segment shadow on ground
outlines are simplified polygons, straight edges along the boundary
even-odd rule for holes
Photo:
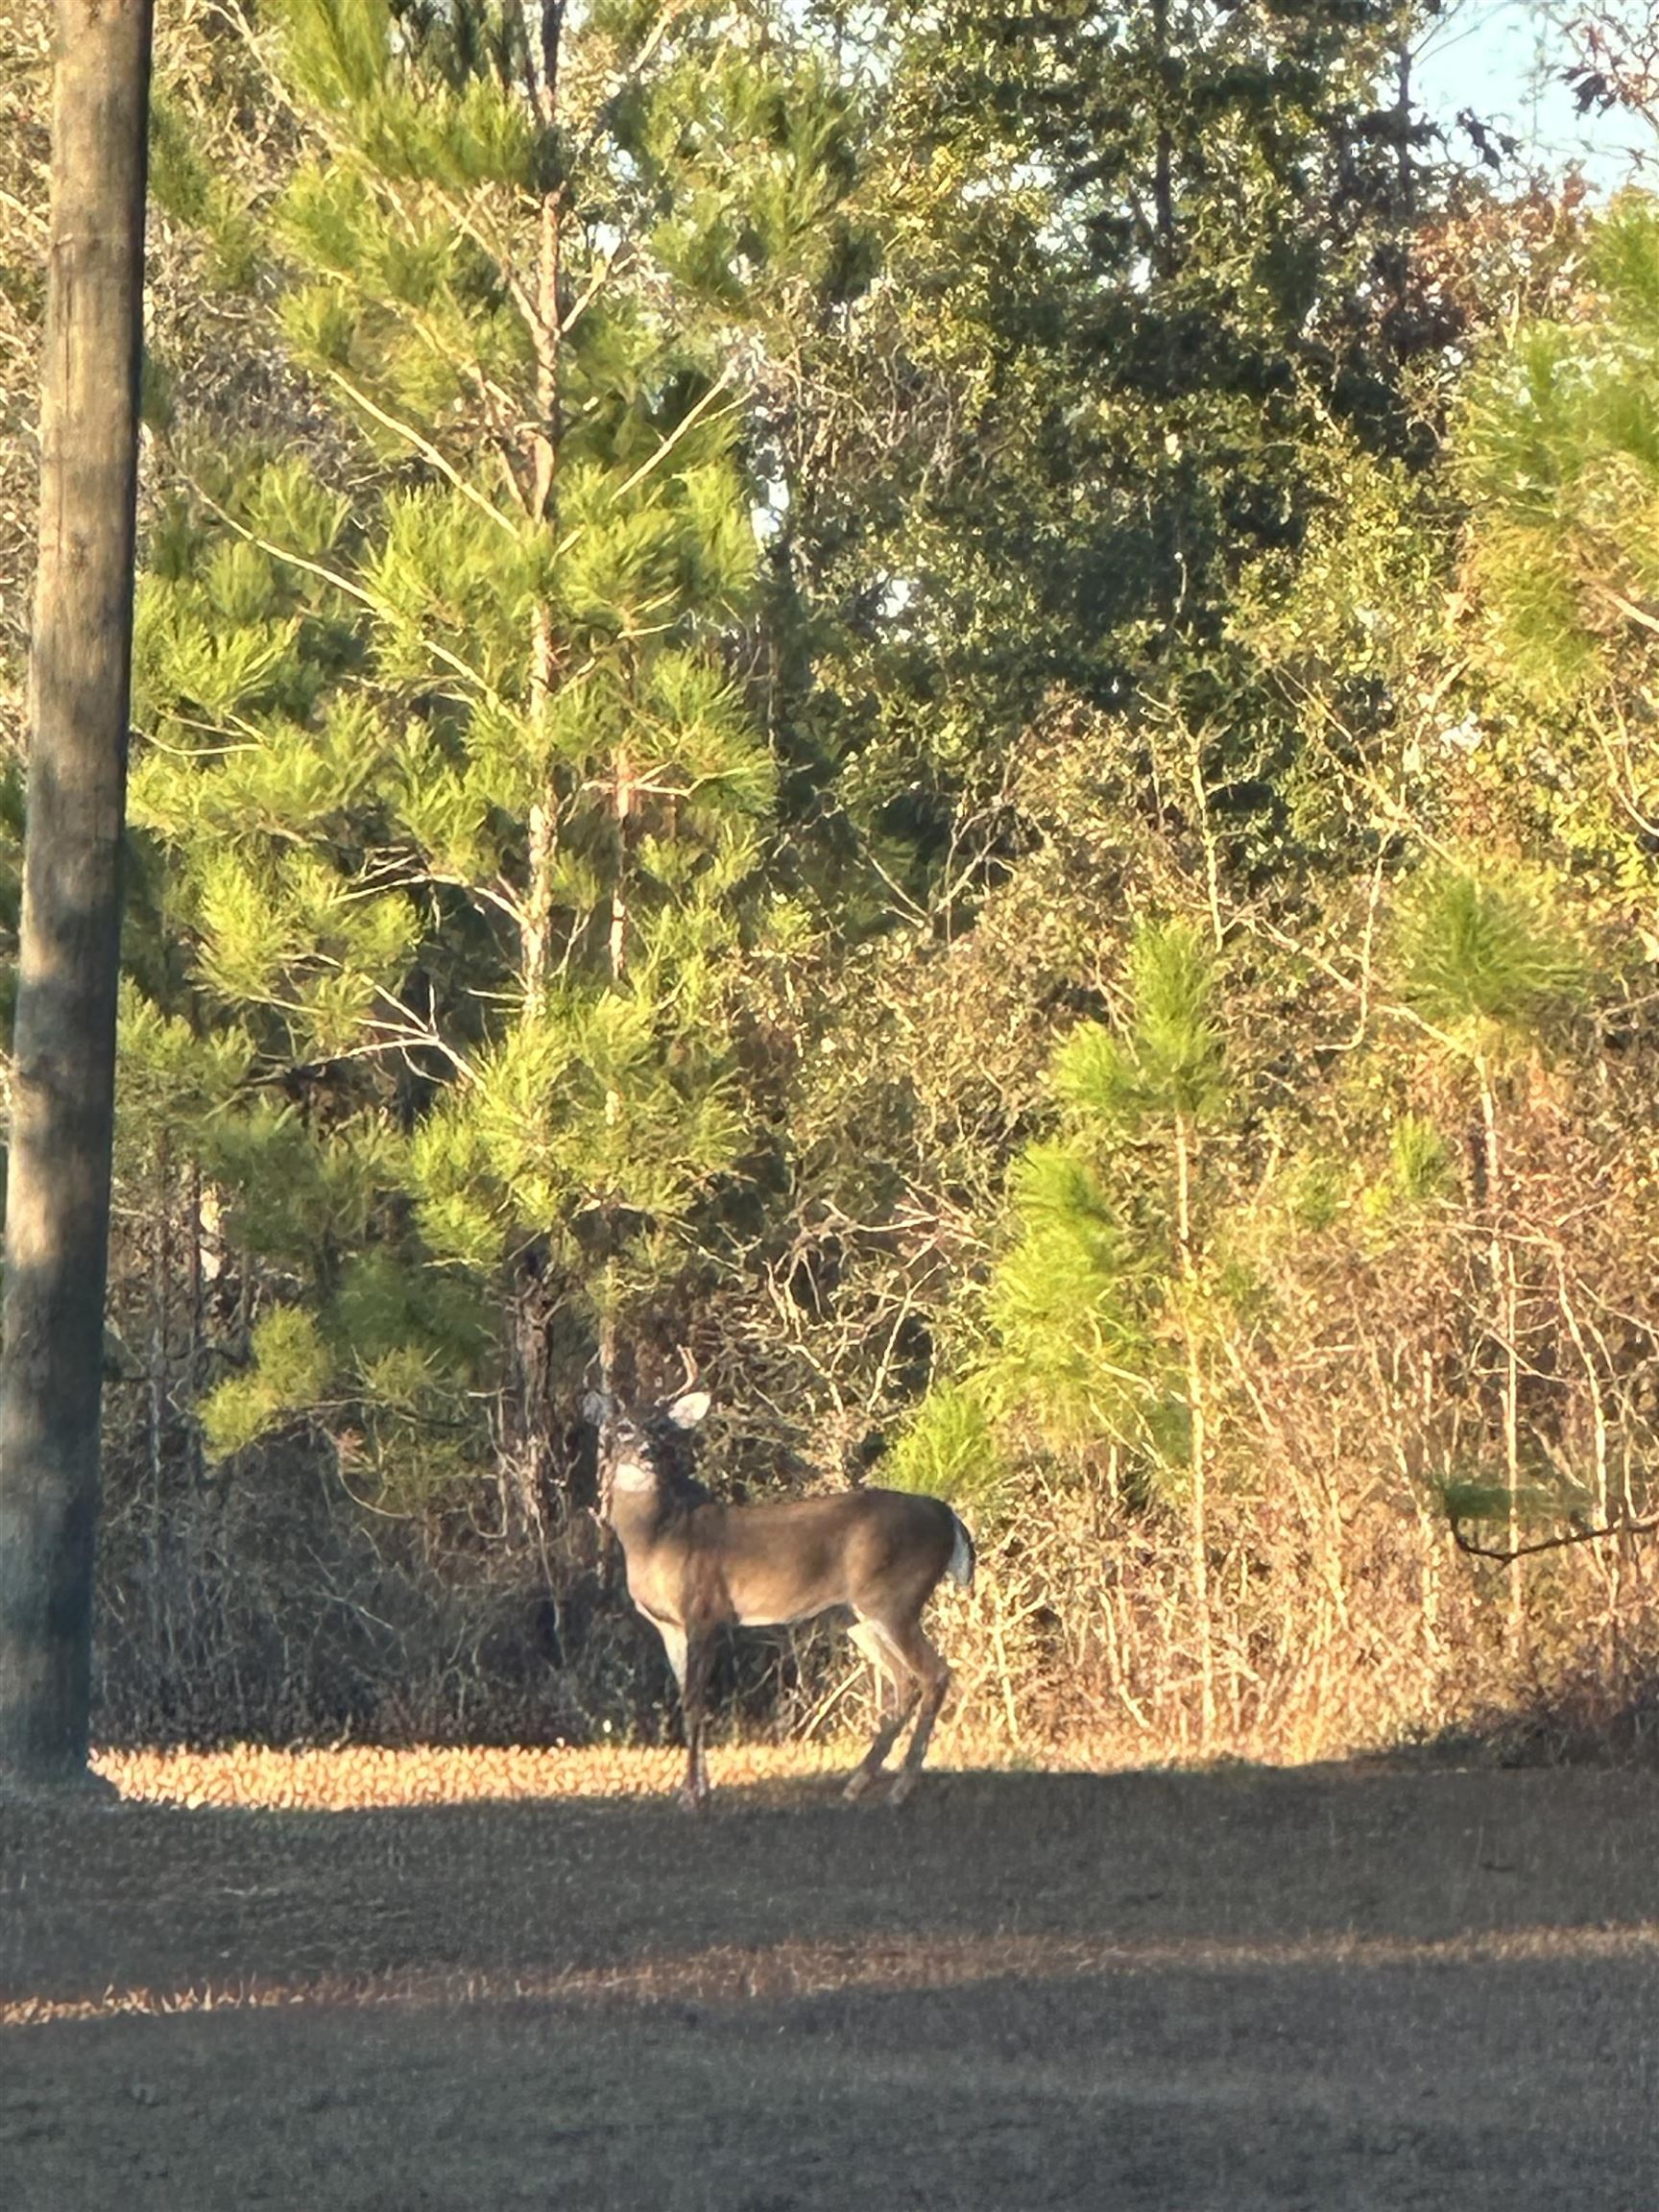
[[[896,2205],[1017,2212],[1062,2205],[1192,2212],[1409,2206],[1648,2212],[1659,2202],[1659,1777],[1617,1772],[1326,1770],[1122,1776],[937,1774],[902,1812],[846,1810],[810,1785],[784,1805],[731,1793],[701,1822],[635,1799],[330,1814],[186,1813],[138,1806],[0,1810],[0,2202],[20,2209],[217,2205],[722,2207],[727,2212]]]

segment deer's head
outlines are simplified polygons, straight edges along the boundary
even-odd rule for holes
[[[708,1414],[711,1401],[708,1391],[689,1387],[674,1398],[640,1409],[609,1392],[591,1392],[586,1406],[599,1428],[599,1504],[602,1517],[611,1522],[618,1500],[671,1497],[691,1487],[689,1436]]]

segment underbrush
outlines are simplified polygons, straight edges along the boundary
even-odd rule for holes
[[[1058,1477],[1036,1479],[1021,1511],[980,1516],[978,1574],[971,1593],[943,1588],[928,1618],[956,1678],[938,1743],[947,1761],[1137,1766],[1232,1758],[1284,1765],[1441,1743],[1471,1757],[1650,1760],[1659,1742],[1659,1616],[1640,1538],[1574,1547],[1527,1568],[1519,1634],[1510,1569],[1469,1560],[1408,1486],[1311,1472],[1287,1466],[1276,1493],[1224,1492],[1213,1510],[1208,1613],[1195,1607],[1180,1521]],[[101,1561],[98,1741],[116,1749],[328,1743],[422,1747],[422,1758],[524,1756],[619,1759],[640,1774],[674,1771],[679,1721],[659,1641],[629,1605],[617,1564],[585,1512],[534,1548],[482,1540],[474,1529],[344,1520],[325,1462],[290,1455],[225,1492],[178,1501],[156,1527],[139,1499],[108,1514]],[[724,1638],[713,1685],[716,1736],[732,1756],[833,1767],[872,1720],[868,1673],[831,1621]],[[1206,1632],[1215,1706],[1207,1735],[1201,1703]]]

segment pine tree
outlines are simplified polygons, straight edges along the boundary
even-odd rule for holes
[[[1496,335],[1469,381],[1454,425],[1455,467],[1469,516],[1465,573],[1474,652],[1486,679],[1480,762],[1498,787],[1526,780],[1540,840],[1566,845],[1588,873],[1638,893],[1650,883],[1651,827],[1659,803],[1645,706],[1659,674],[1659,540],[1653,525],[1659,472],[1659,421],[1653,401],[1654,324],[1659,312],[1659,207],[1647,194],[1625,193],[1592,228],[1572,313],[1523,322]]]
[[[205,1164],[241,1194],[237,1235],[313,1290],[306,1324],[263,1325],[250,1374],[228,1380],[204,1408],[209,1438],[226,1450],[329,1393],[383,1462],[425,1449],[444,1467],[479,1446],[455,1408],[496,1405],[519,1506],[534,1512],[568,1389],[597,1319],[672,1273],[686,1223],[730,1186],[758,1136],[739,1052],[746,964],[775,907],[765,874],[777,774],[743,684],[741,651],[757,609],[753,396],[773,324],[830,280],[851,161],[849,113],[817,63],[744,9],[602,6],[567,22],[563,8],[394,8],[382,0],[287,0],[270,55],[272,95],[290,112],[299,155],[274,201],[241,212],[274,260],[274,313],[288,362],[333,421],[333,467],[273,451],[201,451],[179,430],[177,493],[154,532],[139,641],[145,748],[132,801],[156,853],[154,910],[189,960],[150,976],[160,1004],[211,1052],[246,1052],[247,1074],[201,1128]]]
[[[1219,1277],[1201,1168],[1204,1133],[1237,1107],[1219,1018],[1219,978],[1214,945],[1191,924],[1142,924],[1130,949],[1125,1013],[1120,1023],[1080,1022],[1054,1050],[1049,1089],[1065,1118],[1061,1134],[1027,1146],[1009,1173],[1010,1235],[984,1288],[982,1347],[959,1382],[944,1382],[921,1407],[897,1457],[901,1479],[948,1492],[971,1484],[974,1466],[997,1465],[996,1435],[1026,1431],[1051,1452],[1090,1458],[1103,1453],[1139,1471],[1142,1486],[1183,1498],[1199,1669],[1199,1745],[1208,1747],[1216,1723],[1209,1525],[1214,1424],[1207,1341]]]
[[[1497,1368],[1503,1479],[1499,1503],[1507,1523],[1510,1549],[1519,1546],[1523,1507],[1523,1269],[1529,1260],[1513,1219],[1505,1127],[1520,1069],[1552,1043],[1589,1003],[1591,977],[1583,948],[1541,883],[1458,870],[1431,870],[1409,887],[1404,899],[1396,955],[1401,998],[1441,1052],[1468,1070],[1479,1118],[1470,1148],[1476,1166],[1476,1218],[1483,1235],[1490,1358]],[[1518,1564],[1508,1579],[1510,1635],[1518,1653],[1525,1631],[1525,1581]]]

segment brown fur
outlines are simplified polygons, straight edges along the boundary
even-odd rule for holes
[[[641,1424],[606,1422],[602,1455],[607,1516],[623,1548],[630,1597],[661,1632],[681,1691],[689,1757],[683,1801],[700,1807],[709,1791],[703,1750],[705,1688],[712,1636],[723,1625],[790,1624],[843,1606],[854,1615],[854,1638],[883,1678],[884,1713],[868,1754],[848,1783],[848,1795],[860,1796],[878,1778],[888,1751],[913,1713],[917,1721],[892,1797],[901,1801],[912,1785],[950,1678],[948,1668],[920,1626],[926,1602],[955,1558],[972,1574],[972,1544],[955,1514],[940,1500],[880,1488],[796,1501],[732,1505],[718,1502],[676,1467],[673,1443],[661,1420]]]

